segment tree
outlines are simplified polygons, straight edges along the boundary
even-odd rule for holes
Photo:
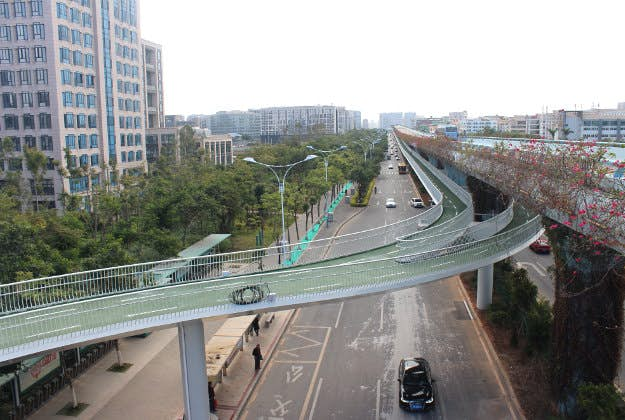
[[[42,152],[35,148],[26,147],[24,150],[24,154],[27,168],[31,173],[33,177],[33,184],[35,195],[35,205],[36,211],[39,211],[39,195],[41,194],[44,174],[46,169],[47,161],[46,155]]]

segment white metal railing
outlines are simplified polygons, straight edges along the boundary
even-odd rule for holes
[[[400,249],[401,254],[413,253],[418,250],[421,251],[427,251],[484,239],[498,233],[508,226],[514,216],[514,204],[512,203],[504,211],[493,217],[483,222],[478,223],[456,230],[433,235],[407,239],[403,238],[398,239],[397,245]]]
[[[273,273],[260,273],[232,278],[224,278],[169,286],[156,290],[127,293],[123,299],[104,298],[87,300],[59,310],[55,308],[43,309],[35,313],[18,313],[0,318],[0,360],[5,360],[17,353],[16,348],[21,348],[24,355],[34,347],[51,349],[69,342],[77,343],[94,336],[103,337],[160,325],[167,325],[182,319],[244,312],[251,307],[258,308],[280,307],[324,300],[340,296],[345,297],[408,286],[423,281],[432,280],[464,270],[476,268],[506,257],[535,238],[543,230],[538,215],[515,228],[485,239],[403,256],[347,263],[323,267],[296,268],[277,275]],[[256,306],[237,305],[229,301],[228,296],[238,288],[261,284],[274,294],[274,299],[261,301]]]

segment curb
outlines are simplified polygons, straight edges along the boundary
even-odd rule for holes
[[[521,419],[526,419],[508,375],[508,374],[492,344],[488,335],[484,329],[482,322],[469,296],[459,275],[456,276],[462,296],[470,307],[473,314],[474,325],[478,334],[478,337],[486,347],[489,354],[498,371],[497,373],[503,383],[504,390],[505,394],[504,397],[509,400],[515,414]]]
[[[287,318],[283,324],[282,330],[274,339],[271,348],[266,355],[265,361],[257,375],[254,376],[252,381],[248,385],[243,395],[239,401],[238,407],[230,418],[231,419],[238,419],[243,411],[246,407],[250,397],[254,391],[256,386],[263,375],[273,356],[274,352],[277,347],[278,343],[282,338],[295,315],[298,309],[293,309],[287,316]]]
[[[362,207],[356,212],[351,215],[345,220],[341,223],[334,234],[333,233],[332,239],[328,245],[327,246],[322,258],[326,257],[331,247],[334,243],[334,239],[340,232],[343,227],[350,221],[361,213],[365,211],[368,207]]]

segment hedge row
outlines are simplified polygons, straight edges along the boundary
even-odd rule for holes
[[[357,190],[355,194],[351,197],[350,202],[350,206],[355,207],[366,207],[368,204],[372,192],[375,184],[375,179],[370,182],[366,194],[362,202],[359,199],[359,191]]]

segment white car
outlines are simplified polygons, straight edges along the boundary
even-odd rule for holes
[[[416,197],[412,197],[410,200],[410,205],[415,208],[423,208],[424,206],[424,204],[421,198]]]
[[[388,198],[386,201],[386,205],[385,203],[386,208],[396,208],[397,205],[396,204],[395,200],[392,198]]]
[[[392,169],[391,170],[393,169],[393,165],[391,163],[388,167],[388,169]]]

